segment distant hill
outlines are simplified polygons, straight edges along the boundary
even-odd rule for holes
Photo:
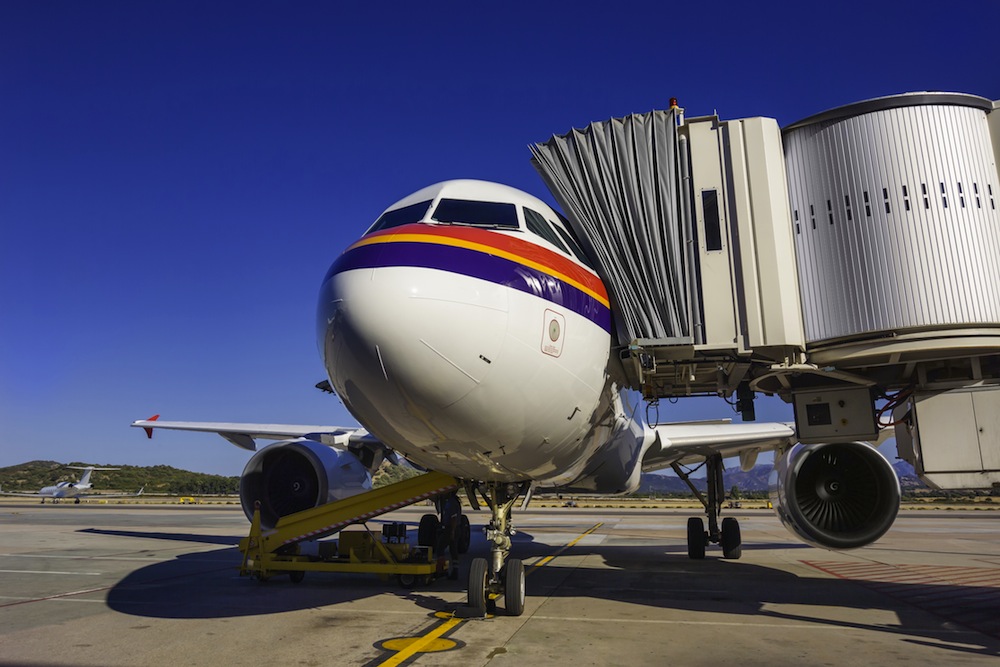
[[[726,469],[723,476],[726,493],[735,485],[742,492],[767,492],[770,472],[774,468],[770,463],[756,466],[748,472],[744,472],[737,467]],[[690,494],[690,488],[680,479],[672,474],[644,473],[641,478],[639,493],[686,494]],[[914,468],[904,461],[897,460],[893,465],[903,492],[919,490],[929,488],[915,475]],[[707,491],[705,478],[691,478],[695,486],[701,492]]]
[[[61,481],[76,481],[83,472],[66,466],[119,467],[119,471],[96,471],[92,476],[95,492],[108,491],[131,492],[145,486],[145,493],[156,493],[172,495],[204,495],[239,494],[239,478],[192,472],[167,466],[142,467],[101,463],[74,462],[67,464],[51,461],[33,461],[0,469],[0,484],[4,491],[21,491],[32,492]],[[743,492],[767,492],[768,478],[773,465],[756,465],[750,472],[743,472],[736,467],[724,471],[724,484],[727,494],[734,485]],[[690,489],[682,480],[672,474],[644,473],[638,493],[675,494],[690,495]],[[916,476],[911,466],[899,459],[893,465],[904,493],[928,489]],[[379,487],[420,473],[408,467],[384,465],[374,476],[374,486]],[[705,478],[693,478],[694,485],[703,493],[706,489]]]
[[[117,471],[94,471],[91,480],[95,494],[103,491],[131,492],[145,486],[145,493],[157,493],[173,495],[202,495],[235,494],[239,492],[239,476],[231,477],[192,472],[162,465],[145,467],[86,462],[74,462],[63,464],[53,461],[33,461],[0,469],[0,484],[4,491],[19,491],[32,492],[61,481],[74,481],[79,479],[84,471],[71,469],[65,466],[119,467]]]

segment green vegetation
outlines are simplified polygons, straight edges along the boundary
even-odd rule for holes
[[[5,491],[33,492],[61,481],[74,481],[79,479],[84,471],[71,469],[66,466],[120,467],[118,471],[95,471],[91,479],[95,493],[106,492],[131,492],[145,486],[145,494],[188,495],[234,495],[239,493],[239,476],[229,477],[192,472],[161,465],[148,467],[129,466],[104,463],[76,462],[64,464],[53,461],[34,461],[0,469],[0,484]],[[406,466],[384,463],[373,477],[373,484],[376,488],[419,475],[422,471]]]
[[[394,465],[385,461],[373,476],[373,487],[377,488],[408,479],[416,476],[422,474],[422,471],[416,469],[405,465]]]
[[[0,484],[4,491],[36,492],[43,487],[63,481],[74,481],[79,479],[84,471],[71,469],[66,466],[118,467],[117,471],[95,471],[92,475],[93,492],[133,492],[144,486],[147,494],[188,495],[224,495],[237,494],[239,490],[239,476],[230,477],[186,471],[163,465],[148,467],[131,466],[103,463],[75,462],[64,464],[52,461],[34,461],[0,469]]]

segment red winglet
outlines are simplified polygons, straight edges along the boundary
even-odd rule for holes
[[[151,439],[153,435],[153,428],[149,427],[143,427],[146,433],[148,438]],[[148,421],[156,421],[161,415],[157,414],[145,420]]]

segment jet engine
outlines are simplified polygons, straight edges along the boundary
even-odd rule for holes
[[[808,543],[830,549],[847,549],[865,546],[880,538],[891,526],[898,512],[900,497],[899,481],[889,462],[870,444],[859,442],[824,444],[796,445],[776,461],[769,481],[771,502],[780,519],[791,532]]]
[[[280,517],[348,497],[372,489],[371,476],[357,456],[348,451],[324,445],[308,439],[298,439],[274,443],[258,451],[245,466],[240,483],[241,504],[248,518],[252,518],[256,502],[260,502],[261,522],[264,528],[272,528]]]

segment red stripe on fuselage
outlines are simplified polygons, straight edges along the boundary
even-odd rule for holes
[[[501,232],[473,227],[450,225],[435,225],[420,223],[412,223],[366,235],[354,245],[364,244],[377,237],[390,237],[396,235],[426,235],[428,242],[433,242],[433,237],[444,237],[491,247],[550,269],[555,273],[562,274],[578,282],[601,297],[607,304],[608,294],[601,279],[572,259],[536,244]]]

